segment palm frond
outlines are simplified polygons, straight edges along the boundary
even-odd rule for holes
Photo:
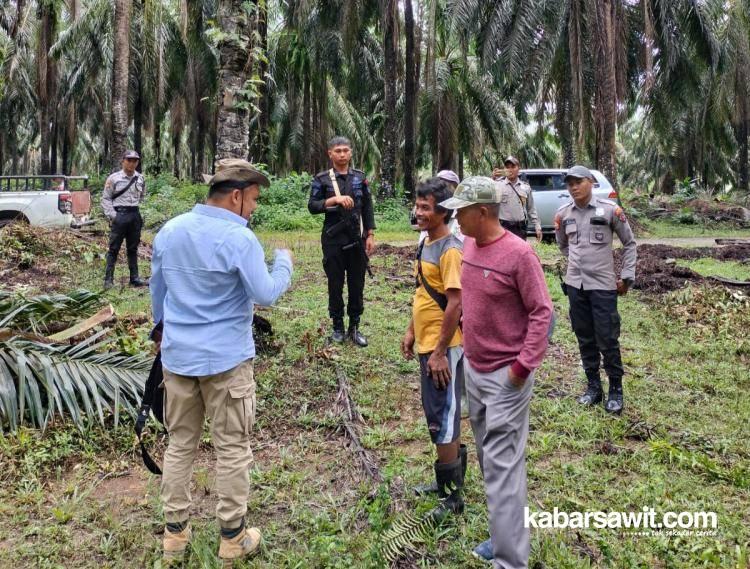
[[[67,294],[60,294],[40,295],[28,298],[22,294],[14,295],[0,290],[0,328],[11,328],[21,331],[33,332],[38,334],[43,332],[46,324],[53,320],[61,320],[74,319],[79,317],[92,307],[98,306],[101,302],[101,295],[84,289],[80,289]]]
[[[43,429],[56,415],[60,417],[69,416],[77,426],[82,426],[86,420],[96,417],[102,425],[109,413],[118,424],[120,408],[132,416],[136,415],[151,362],[141,357],[110,352],[100,353],[96,351],[101,345],[100,339],[104,332],[100,332],[81,344],[70,346],[45,344],[16,337],[0,342],[0,424],[14,432],[22,423]]]

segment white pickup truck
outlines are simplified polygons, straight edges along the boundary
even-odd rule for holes
[[[27,176],[0,176],[0,228],[15,221],[24,222],[34,226],[51,227],[70,227],[77,228],[91,223],[88,218],[91,208],[90,194],[87,189],[88,178],[81,176],[51,176],[29,175]],[[75,191],[72,187],[80,180],[84,189]]]

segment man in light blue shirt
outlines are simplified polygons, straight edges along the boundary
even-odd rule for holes
[[[154,321],[164,323],[160,348],[164,370],[165,402],[165,424],[171,437],[165,455],[161,491],[167,525],[163,541],[165,562],[169,564],[182,558],[191,535],[188,519],[191,501],[189,489],[193,463],[205,416],[211,419],[212,437],[217,456],[216,483],[218,497],[217,516],[221,529],[219,557],[227,561],[247,556],[257,550],[261,537],[258,529],[244,527],[249,487],[248,469],[251,461],[250,434],[255,414],[255,384],[253,370],[255,347],[252,335],[253,304],[271,305],[288,289],[292,274],[292,260],[289,250],[276,251],[275,261],[269,274],[260,242],[246,224],[256,208],[261,186],[269,186],[268,179],[247,161],[227,158],[218,163],[215,176],[211,177],[207,203],[169,221],[154,239],[151,287]]]

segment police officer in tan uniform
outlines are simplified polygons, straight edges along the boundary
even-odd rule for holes
[[[624,373],[619,345],[620,317],[617,311],[617,296],[625,294],[634,283],[637,251],[635,239],[623,211],[616,202],[593,196],[594,177],[589,169],[583,166],[573,166],[567,173],[565,180],[574,201],[558,209],[554,219],[556,238],[560,250],[568,259],[568,267],[564,282],[564,291],[569,298],[571,323],[578,340],[582,362],[588,381],[587,390],[577,401],[588,407],[599,403],[604,399],[599,371],[601,358],[609,381],[609,394],[605,406],[607,412],[619,414],[623,407],[622,377]],[[612,251],[613,238],[616,233],[623,246],[623,263],[620,278],[616,276]]]
[[[493,178],[501,188],[503,193],[502,202],[500,206],[500,220],[503,227],[521,238],[526,240],[526,232],[529,221],[533,223],[538,242],[542,240],[542,229],[534,202],[532,189],[529,184],[519,178],[520,168],[520,161],[515,156],[508,156],[504,162],[506,176],[501,176],[502,172],[498,167],[493,170]]]
[[[111,225],[104,283],[104,288],[111,288],[114,283],[115,264],[123,241],[126,241],[127,255],[131,286],[138,287],[148,286],[148,281],[139,277],[137,252],[140,241],[143,222],[139,207],[145,196],[145,182],[143,176],[135,170],[140,160],[139,154],[133,150],[127,150],[123,156],[121,170],[110,175],[106,180],[101,202],[102,208]]]

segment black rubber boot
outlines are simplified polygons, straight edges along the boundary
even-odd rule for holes
[[[437,480],[432,482],[427,484],[421,484],[414,487],[414,491],[417,496],[421,496],[430,494],[439,493]],[[462,478],[465,478],[467,467],[467,446],[461,443],[459,451],[459,456],[461,463]]]
[[[461,444],[459,450],[459,457],[461,461],[462,471],[462,479],[466,480],[465,479],[466,475],[468,460],[467,452],[468,453],[467,447],[465,444]]]
[[[359,322],[355,320],[350,320],[350,323],[347,335],[352,341],[355,345],[362,347],[367,347],[368,343],[367,339],[359,330]]]
[[[578,403],[585,406],[591,406],[600,403],[603,399],[601,380],[598,373],[595,375],[588,375],[588,383],[586,392],[577,399]]]
[[[333,331],[331,336],[331,340],[336,343],[342,343],[346,340],[346,335],[344,329],[344,323],[342,318],[333,318]]]
[[[622,377],[614,377],[609,379],[609,389],[608,398],[605,405],[605,410],[609,413],[618,415],[621,414],[624,405],[623,398]]]
[[[109,255],[107,257],[107,262],[105,272],[104,285],[104,289],[111,289],[114,285],[114,279],[115,263],[116,259],[111,259]]]
[[[147,279],[143,279],[139,277],[138,262],[137,254],[128,253],[128,265],[130,277],[129,284],[134,287],[143,287],[149,284]]]
[[[461,494],[463,483],[462,461],[460,457],[450,463],[443,463],[435,462],[435,472],[438,489],[438,494],[443,500],[441,507],[455,514],[462,514],[464,507],[464,503]]]

